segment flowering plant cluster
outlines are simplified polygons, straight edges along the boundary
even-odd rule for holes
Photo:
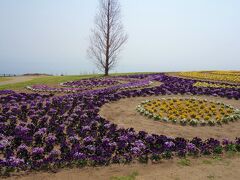
[[[240,89],[240,86],[239,85],[225,84],[216,83],[202,82],[195,82],[197,83],[193,84],[193,86],[198,87],[203,87],[218,88],[233,88]]]
[[[240,83],[240,77],[239,79],[240,73],[240,72],[230,72],[228,73],[220,71],[215,71],[217,72],[180,72],[176,74],[185,77],[196,78],[209,80],[222,81],[238,83]]]
[[[199,124],[203,126],[207,124],[213,126],[211,125],[226,123],[240,119],[240,110],[236,109],[233,107],[220,102],[210,102],[212,101],[190,98],[192,99],[174,98],[161,98],[163,99],[148,100],[143,102],[137,106],[137,111],[144,115],[156,120],[160,120],[166,122],[170,121],[173,123],[179,123],[182,125],[191,124],[189,125],[195,126]]]
[[[29,90],[37,92],[41,92],[62,93],[77,93],[82,92],[87,90],[101,87],[104,88],[109,88],[117,90],[127,90],[137,88],[141,88],[149,86],[149,85],[153,83],[148,79],[143,79],[145,80],[138,79],[119,77],[115,77],[111,79],[109,78],[101,78],[98,80],[94,78],[85,80],[67,82],[65,83],[61,83],[60,85],[65,87],[60,88],[58,87],[50,87],[46,85],[39,85],[27,86],[26,88]]]
[[[143,88],[148,86],[152,84],[153,82],[149,80],[142,80],[138,81],[135,81],[124,84],[123,84],[113,87],[119,90],[126,90],[138,88]]]
[[[225,75],[232,76],[233,75],[234,76],[238,75],[239,77],[240,71],[211,71],[208,73],[215,74]]]
[[[4,95],[13,94],[15,92],[11,90],[0,90],[0,95]]]
[[[116,85],[121,83],[119,81],[114,79],[115,78],[92,78],[88,79],[84,79],[77,81],[72,81],[59,84],[62,86],[70,87],[87,88],[93,88],[100,87],[111,86]]]
[[[187,155],[220,154],[226,151],[240,151],[240,139],[220,141],[212,138],[205,140],[200,138],[186,139],[177,137],[173,138],[167,137],[163,135],[149,134],[143,131],[139,132],[135,132],[133,128],[128,129],[120,128],[118,126],[99,116],[100,107],[106,103],[119,100],[123,98],[157,95],[177,94],[207,95],[239,99],[240,97],[240,92],[233,89],[194,87],[193,84],[197,81],[182,78],[172,77],[162,74],[143,74],[127,76],[131,79],[139,79],[139,81],[159,81],[163,83],[159,86],[119,91],[119,85],[103,89],[89,90],[73,94],[69,94],[62,96],[47,95],[18,93],[13,92],[0,97],[0,172],[3,174],[9,173],[13,171],[35,169],[34,170],[59,168],[71,165],[79,167],[89,165],[93,166],[100,165],[107,165],[111,163],[128,163],[137,160],[145,163],[150,160],[155,162],[163,158],[170,158],[175,155],[183,157]]]
[[[50,87],[46,85],[34,85],[32,86],[27,86],[26,88],[29,90],[37,92],[47,92],[58,93],[56,92],[61,93],[73,93],[80,92],[86,89],[82,88],[56,88]]]

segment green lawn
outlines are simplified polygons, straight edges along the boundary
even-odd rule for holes
[[[75,76],[52,76],[40,77],[36,77],[36,78],[25,82],[21,82],[13,84],[0,85],[0,90],[4,90],[8,89],[15,90],[19,90],[23,89],[27,86],[39,84],[44,85],[42,84],[49,85],[54,84],[58,84],[62,82],[78,80],[80,79],[94,77],[98,77],[95,75],[79,75]]]

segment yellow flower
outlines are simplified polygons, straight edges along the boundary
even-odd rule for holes
[[[205,100],[191,99],[179,99],[175,98],[173,99],[162,99],[150,101],[142,105],[142,107],[146,110],[151,113],[157,114],[159,117],[164,118],[168,118],[172,120],[176,120],[185,119],[189,121],[193,119],[200,121],[203,120],[210,121],[208,120],[221,121],[223,117],[227,117],[233,113],[234,109],[233,108],[221,103],[217,103]]]

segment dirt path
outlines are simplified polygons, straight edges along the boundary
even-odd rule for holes
[[[9,80],[1,82],[0,81],[0,85],[15,84],[16,83],[28,81],[33,79],[37,77],[40,77],[38,76],[15,76],[17,77],[13,77],[9,78]]]
[[[128,165],[112,165],[105,167],[91,167],[80,169],[65,169],[55,173],[44,172],[34,173],[29,174],[29,175],[7,178],[7,180],[12,180],[16,179],[21,180],[80,180],[104,180],[115,179],[112,177],[117,177],[128,176],[135,172],[137,175],[135,180],[207,180],[211,179],[234,180],[238,180],[240,176],[240,171],[239,167],[240,163],[240,157],[238,156],[234,158],[204,158],[204,157],[195,159],[191,158],[189,161],[177,159],[167,160],[162,161],[158,164],[141,164],[137,163]]]
[[[185,126],[182,126],[178,124],[173,124],[170,122],[165,123],[165,122],[154,121],[154,120],[148,118],[136,111],[136,106],[145,100],[157,98],[178,97],[184,97],[182,96],[173,95],[169,96],[161,96],[141,97],[122,99],[116,102],[111,102],[113,103],[106,104],[102,107],[100,111],[100,115],[105,118],[122,127],[127,128],[133,127],[137,131],[143,130],[147,132],[157,134],[161,134],[173,137],[182,137],[187,138],[200,137],[204,139],[210,138],[210,137],[222,140],[222,139],[227,138],[234,140],[236,137],[240,137],[240,120],[236,122],[231,122],[228,124],[224,124],[221,126],[217,125],[212,127],[213,126],[203,126],[193,127],[189,125]],[[240,101],[236,100],[231,100],[224,98],[204,96],[194,96],[202,99],[208,99],[212,101],[219,101],[233,106],[236,108],[240,109]],[[191,96],[184,96],[185,97],[193,97]]]

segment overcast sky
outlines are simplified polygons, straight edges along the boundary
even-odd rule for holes
[[[125,29],[129,36],[128,42],[120,57],[119,66],[112,72],[169,71],[204,70],[240,70],[240,0],[120,0],[122,7],[123,22]],[[93,26],[94,18],[98,4],[98,0],[0,0],[0,73],[27,73],[31,72],[75,74],[97,72],[95,66],[88,58],[86,51],[89,44],[89,40],[90,30]]]

